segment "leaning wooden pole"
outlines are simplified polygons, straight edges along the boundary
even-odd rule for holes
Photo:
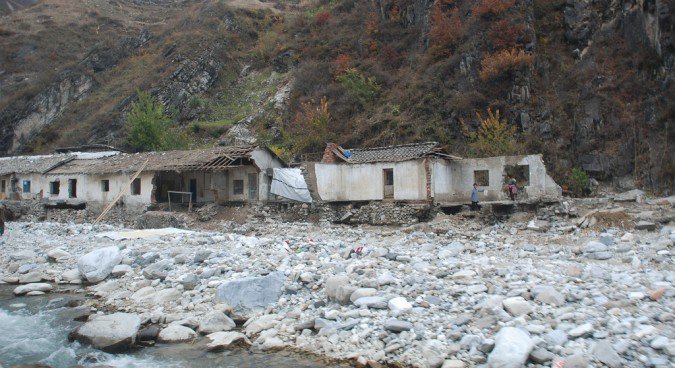
[[[146,160],[136,173],[132,176],[129,182],[120,192],[115,198],[115,199],[106,206],[103,211],[96,219],[93,224],[96,224],[102,220],[105,216],[119,200],[124,194],[126,194],[134,180],[138,177],[148,164],[149,160]]]

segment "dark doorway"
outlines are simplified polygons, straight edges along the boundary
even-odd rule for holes
[[[69,198],[77,198],[77,179],[69,179],[68,182],[68,190]]]
[[[393,198],[394,196],[394,174],[393,169],[384,169],[383,172],[384,197],[385,198]]]
[[[192,194],[192,201],[195,202],[196,202],[197,198],[197,180],[195,179],[190,179],[189,184],[189,190]]]
[[[248,175],[249,201],[256,201],[258,196],[258,184],[257,180],[258,176],[256,173],[249,173]]]

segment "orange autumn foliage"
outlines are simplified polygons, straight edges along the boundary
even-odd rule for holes
[[[515,49],[510,50],[502,50],[485,56],[481,62],[480,78],[483,80],[491,80],[518,69],[531,64],[535,58],[531,55]]]

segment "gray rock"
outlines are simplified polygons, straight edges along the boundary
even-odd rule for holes
[[[60,248],[50,250],[47,254],[47,256],[50,261],[57,262],[63,262],[67,260],[67,259],[71,257],[70,253]]]
[[[117,246],[108,246],[110,247],[100,248],[86,254],[78,259],[77,263],[78,269],[87,281],[94,283],[102,281],[112,272],[113,268],[121,262],[122,256]]]
[[[207,351],[218,351],[223,350],[229,348],[233,346],[240,346],[238,345],[250,346],[251,344],[250,340],[243,334],[239,332],[216,332],[206,336],[209,341],[206,346]]]
[[[607,340],[603,340],[596,343],[592,351],[593,356],[599,361],[611,368],[617,368],[623,366],[623,361]]]
[[[357,288],[349,285],[349,277],[345,275],[341,275],[337,276],[333,276],[328,278],[325,283],[325,292],[329,299],[337,302],[344,305],[348,304],[350,302],[350,298],[352,294]]]
[[[425,362],[425,366],[431,368],[440,368],[443,364],[447,355],[447,354],[444,350],[443,345],[440,341],[436,340],[431,340],[426,343],[422,349],[422,356]]]
[[[591,323],[587,323],[582,325],[581,325],[568,331],[568,335],[571,337],[576,338],[589,335],[593,332],[594,328],[592,324]]]
[[[210,334],[215,332],[232,330],[236,325],[236,323],[221,311],[213,311],[208,314],[200,321],[198,331],[203,334]]]
[[[16,287],[12,292],[16,295],[21,295],[33,292],[42,292],[51,291],[53,287],[47,283],[31,283]]]
[[[166,288],[168,289],[163,289],[156,292],[153,296],[152,300],[155,305],[162,305],[167,303],[174,302],[180,298],[182,294],[178,289],[174,288]]]
[[[529,356],[534,344],[528,333],[520,329],[512,327],[503,327],[495,337],[495,347],[488,357],[488,367],[493,368],[518,368],[523,367]]]
[[[193,260],[196,263],[200,263],[208,259],[212,252],[211,250],[200,250],[196,252],[194,257]]]
[[[115,266],[114,266],[111,273],[115,277],[119,277],[133,271],[131,267],[131,266],[124,264],[120,264]]]
[[[544,286],[540,287],[536,287],[532,290],[535,295],[535,300],[539,301],[539,302],[556,306],[560,306],[565,304],[565,297],[560,293],[552,286]]]
[[[613,255],[612,252],[606,251],[607,252],[602,252],[588,253],[586,256],[591,259],[600,260],[606,260],[612,258]]]
[[[182,276],[179,281],[183,286],[185,290],[191,290],[200,285],[200,280],[198,276],[193,273],[189,273]]]
[[[652,222],[643,220],[641,220],[636,223],[634,227],[637,230],[646,230],[650,231],[656,229],[656,224]]]
[[[550,352],[545,349],[535,349],[530,353],[530,357],[529,357],[532,362],[540,364],[543,364],[554,359],[556,355]]]
[[[25,274],[39,267],[38,266],[37,264],[23,264],[18,268],[16,272],[20,274]]]
[[[388,319],[383,324],[385,329],[390,331],[397,332],[409,331],[413,328],[413,324],[407,321],[403,321],[395,319]]]
[[[124,351],[129,349],[134,343],[141,324],[141,320],[139,316],[135,314],[123,313],[116,313],[108,315],[99,316],[77,328],[72,334],[71,337],[81,342],[90,344],[95,348],[108,352],[115,353]]]
[[[157,279],[163,280],[167,277],[169,269],[173,265],[172,261],[168,259],[164,259],[154,263],[144,268],[142,272],[145,277],[152,280]]]
[[[388,303],[387,299],[382,297],[376,296],[370,296],[368,297],[363,297],[358,299],[353,303],[357,306],[361,307],[365,307],[375,309],[388,309]]]
[[[506,311],[512,315],[517,317],[518,316],[525,315],[531,313],[533,309],[529,302],[527,302],[524,298],[520,297],[512,297],[504,300],[503,305]]]
[[[32,272],[30,272],[20,277],[19,278],[18,282],[22,284],[34,283],[38,283],[44,279],[44,275],[40,272],[36,271]]]
[[[360,298],[369,296],[373,296],[377,293],[377,289],[373,288],[359,288],[354,291],[350,297],[350,302],[354,302]]]
[[[178,324],[173,324],[161,330],[158,336],[158,341],[167,343],[186,342],[194,340],[197,336],[196,332],[189,328]]]
[[[281,295],[286,278],[282,272],[275,272],[266,276],[260,277],[251,277],[228,281],[221,284],[217,288],[215,297],[218,302],[230,305],[235,313],[244,316],[248,316],[264,310],[268,305],[277,301]]]
[[[583,248],[584,253],[604,252],[608,251],[608,247],[607,245],[597,241],[588,241]]]
[[[464,251],[465,247],[461,242],[457,241],[453,241],[453,242],[446,246],[440,249],[438,253],[438,258],[443,260],[458,256],[460,254]]]

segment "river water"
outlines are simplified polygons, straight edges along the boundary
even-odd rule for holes
[[[22,364],[45,364],[54,368],[63,368],[77,366],[94,367],[102,365],[121,368],[205,368],[209,367],[238,368],[278,367],[283,368],[337,367],[348,367],[348,365],[328,365],[319,358],[302,356],[288,352],[266,353],[253,353],[246,350],[237,350],[220,353],[208,353],[196,348],[190,344],[174,344],[143,348],[127,354],[109,354],[67,340],[68,333],[80,323],[73,320],[73,309],[69,307],[77,304],[84,297],[76,294],[50,294],[42,296],[24,297],[14,297],[11,292],[13,287],[0,285],[0,366],[7,367]]]

